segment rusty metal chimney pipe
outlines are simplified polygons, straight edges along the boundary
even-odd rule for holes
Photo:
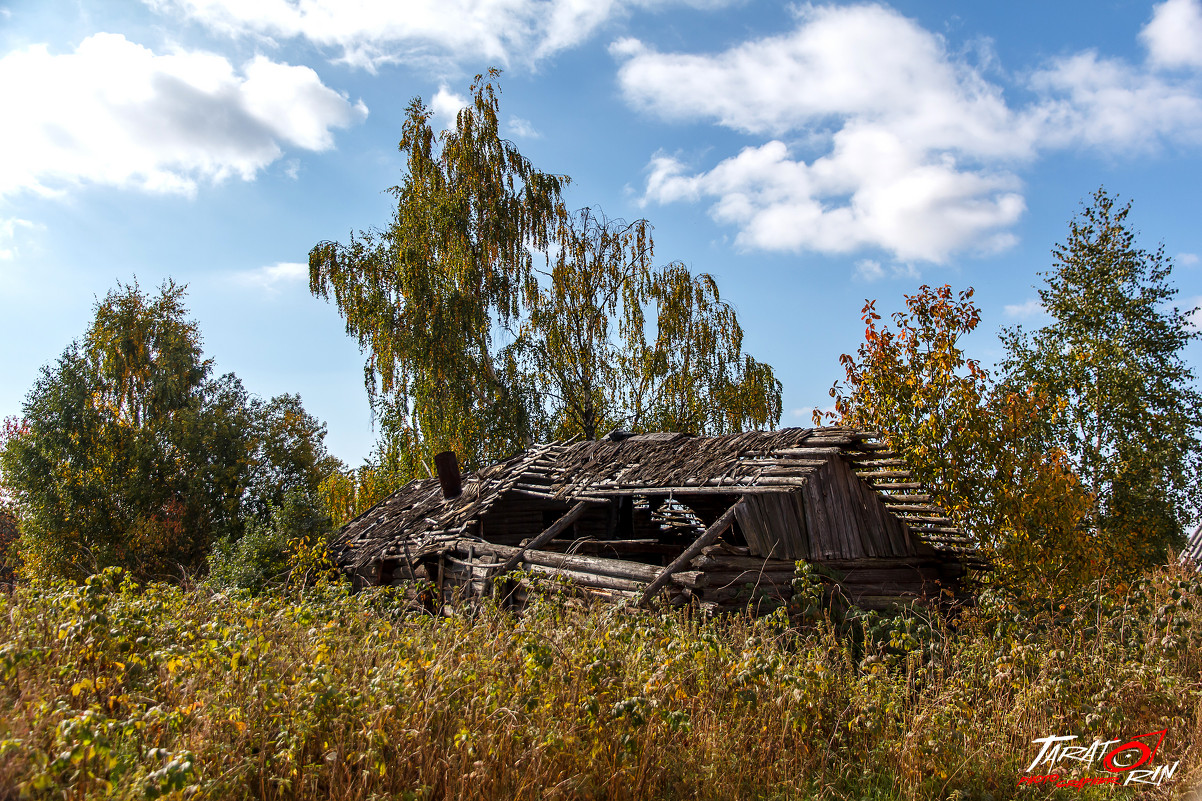
[[[458,497],[462,491],[462,477],[454,451],[445,451],[435,455],[434,460],[443,496],[448,500]]]

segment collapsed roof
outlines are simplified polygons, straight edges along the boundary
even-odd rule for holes
[[[464,477],[460,495],[447,499],[437,478],[414,481],[344,526],[334,543],[340,564],[366,581],[379,581],[398,564],[411,573],[424,560],[457,550],[466,542],[513,548],[545,532],[539,543],[552,550],[566,548],[563,531],[550,531],[557,520],[564,529],[571,509],[571,539],[577,551],[585,540],[623,559],[665,565],[730,510],[725,543],[749,556],[786,565],[799,559],[845,567],[891,560],[974,567],[985,564],[974,544],[933,502],[931,495],[912,477],[903,460],[874,432],[827,427],[700,437],[677,433],[651,433],[610,440],[547,443]]]

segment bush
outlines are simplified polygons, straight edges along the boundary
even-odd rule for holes
[[[1101,584],[1067,603],[1024,605],[994,594],[952,625],[918,617],[868,618],[858,646],[827,623],[789,630],[787,617],[700,619],[681,611],[644,612],[607,605],[583,608],[564,596],[537,597],[521,616],[484,604],[471,619],[405,613],[403,594],[383,589],[351,595],[337,583],[259,597],[158,584],[138,585],[111,571],[78,585],[23,587],[0,598],[0,755],[0,786],[38,797],[377,798],[742,798],[921,799],[1030,797],[1019,781],[1035,754],[1034,738],[1069,734],[1106,739],[1168,729],[1156,764],[1180,763],[1179,771],[1152,795],[1166,798],[1197,784],[1202,756],[1202,618],[1194,601],[1202,585],[1197,574],[1162,568],[1124,592]],[[1116,788],[1039,789],[1054,798],[1115,798]]]
[[[285,584],[299,564],[298,579],[305,574],[313,575],[313,563],[320,566],[330,525],[329,517],[314,498],[300,490],[287,493],[281,506],[269,506],[268,520],[252,520],[244,533],[237,541],[227,537],[217,542],[209,559],[211,582],[219,587],[246,589],[258,594],[269,587]]]

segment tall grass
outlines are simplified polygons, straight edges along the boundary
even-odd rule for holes
[[[605,605],[583,608],[551,592],[520,616],[485,605],[471,614],[441,619],[407,610],[401,597],[381,591],[351,595],[333,585],[288,598],[241,595],[155,584],[140,587],[110,571],[80,586],[20,587],[0,602],[0,797],[94,798],[101,797],[508,799],[786,798],[909,799],[1133,796],[1130,788],[1053,789],[1018,785],[1041,736],[1078,734],[1086,743],[1169,729],[1157,762],[1181,762],[1174,779],[1139,796],[1169,798],[1202,782],[1202,620],[1195,602],[1202,587],[1196,574],[1162,569],[1121,594],[1096,590],[1064,604],[1022,605],[985,594],[978,608],[951,621],[868,617],[838,629],[825,621],[794,630],[786,618],[702,620],[682,612],[638,613]]]

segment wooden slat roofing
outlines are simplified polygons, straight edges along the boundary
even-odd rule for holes
[[[903,520],[920,539],[941,550],[974,551],[972,542],[931,502],[931,498],[876,433],[845,428],[827,427],[746,432],[715,437],[699,437],[674,433],[643,434],[620,440],[547,443],[464,477],[462,495],[450,500],[443,499],[437,479],[416,480],[347,524],[334,541],[343,565],[361,567],[383,558],[415,558],[440,550],[461,536],[501,498],[511,493],[565,503],[636,494],[686,496],[691,493],[755,494],[795,491],[832,457],[846,459],[858,476],[877,492],[891,513]]]

